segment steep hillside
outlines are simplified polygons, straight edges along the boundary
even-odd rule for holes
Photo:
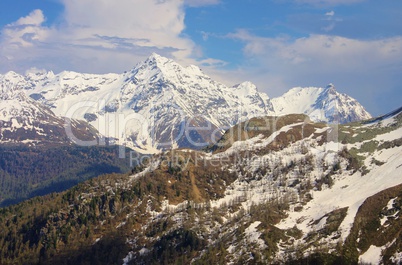
[[[402,258],[400,210],[402,198],[402,177],[400,169],[402,162],[402,113],[399,111],[380,119],[337,126],[311,122],[305,115],[291,115],[278,118],[272,117],[253,119],[235,126],[219,143],[227,142],[228,145],[214,146],[211,151],[174,150],[146,158],[128,175],[106,175],[83,183],[66,192],[33,199],[0,211],[0,264],[22,263],[29,264],[194,264],[353,264],[360,262],[398,264]]]
[[[103,174],[118,173],[127,173],[130,169],[130,157],[129,152],[133,150],[126,149],[124,153],[117,147],[96,146],[90,147],[83,147],[72,145],[34,146],[8,144],[0,146],[0,208],[36,196],[66,190],[83,181]],[[125,155],[125,159],[119,157],[123,154]]]

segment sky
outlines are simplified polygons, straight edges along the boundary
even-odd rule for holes
[[[312,86],[323,87],[332,82],[338,91],[354,97],[373,115],[383,114],[402,106],[402,0],[152,0],[0,0],[0,74],[13,71],[23,74],[33,69],[48,70],[58,73],[65,70],[89,73],[119,73],[129,70],[154,52],[172,59],[183,65],[195,64],[213,78],[229,86],[245,81],[250,81],[257,85],[258,89],[272,97],[279,96],[291,88]]]

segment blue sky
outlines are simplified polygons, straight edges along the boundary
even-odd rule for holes
[[[329,83],[334,83],[338,91],[346,93],[356,98],[375,116],[401,106],[402,98],[402,1],[397,0],[196,0],[34,0],[0,0],[0,74],[11,70],[22,73],[32,68],[60,71],[69,70],[91,73],[124,72],[154,52],[169,57],[184,65],[195,64],[201,67],[205,73],[226,84],[231,85],[248,80],[254,83],[271,97],[278,96],[294,86],[325,86]]]

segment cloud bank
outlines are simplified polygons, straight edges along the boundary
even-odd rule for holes
[[[378,110],[378,99],[387,93],[394,93],[398,98],[396,83],[401,79],[399,74],[402,68],[402,36],[371,40],[361,40],[338,36],[314,34],[300,38],[281,37],[275,38],[267,38],[254,35],[243,28],[227,35],[226,38],[230,38],[244,43],[243,50],[243,55],[249,62],[248,66],[239,70],[238,76],[244,77],[243,73],[253,73],[249,76],[261,87],[265,87],[267,92],[272,96],[277,96],[294,86],[324,86],[331,82],[340,87],[349,94],[362,100],[375,114]],[[397,102],[392,103],[397,107]]]
[[[0,45],[1,43],[0,54],[4,62],[0,67],[0,71],[6,71],[10,70],[23,71],[33,66],[61,71],[61,67],[81,71],[103,72],[127,70],[154,51],[182,62],[191,61],[192,56],[198,53],[197,47],[191,39],[182,35],[184,28],[185,6],[200,7],[198,6],[217,4],[217,0],[156,0],[121,0],[117,3],[109,1],[87,0],[62,0],[64,11],[60,24],[49,27],[44,26],[45,16],[41,10],[35,10],[25,17],[5,26],[1,32]]]

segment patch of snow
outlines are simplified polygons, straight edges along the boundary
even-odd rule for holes
[[[134,254],[131,250],[124,259],[123,257],[123,265],[128,265],[131,260],[133,259],[134,255]]]
[[[150,252],[149,251],[147,248],[142,248],[139,252],[140,255],[142,256]]]
[[[387,161],[385,165],[374,168],[365,176],[361,176],[361,172],[357,172],[352,175],[337,179],[331,189],[325,189],[321,191],[312,192],[313,199],[305,205],[303,212],[289,212],[289,216],[280,222],[277,226],[282,229],[288,229],[297,224],[297,227],[307,234],[312,229],[307,225],[312,220],[317,220],[326,213],[338,208],[348,207],[347,215],[341,224],[339,230],[344,240],[348,235],[358,209],[365,199],[383,190],[397,185],[402,183],[402,176],[396,168],[402,164],[402,158],[400,155],[402,147],[383,150],[380,161]],[[305,216],[309,217],[300,224],[296,221]]]
[[[387,216],[383,216],[380,220],[381,226],[383,226],[388,219],[388,217]]]
[[[248,227],[245,230],[245,234],[249,243],[254,243],[258,244],[260,248],[264,248],[265,247],[265,243],[262,239],[258,238],[262,235],[260,234],[262,233],[258,232],[257,227],[262,223],[259,221],[255,221]]]
[[[369,249],[359,257],[359,262],[362,263],[380,264],[382,257],[381,255],[382,249],[383,248],[379,247],[371,245]]]
[[[323,133],[330,129],[332,127],[325,127],[323,128],[317,128],[314,133],[319,134]]]
[[[382,134],[377,136],[374,140],[381,141],[390,141],[396,139],[398,139],[402,137],[402,127],[399,128],[388,133]]]
[[[321,218],[321,220],[315,225],[314,229],[317,230],[323,229],[326,223],[328,217],[325,217]]]
[[[127,222],[123,222],[119,223],[116,227],[116,229],[117,229],[125,225],[126,223]]]
[[[380,220],[381,226],[383,226],[388,219],[388,217],[396,217],[399,213],[399,211],[396,211],[393,215],[389,216],[384,215]],[[383,209],[386,211],[387,211],[393,208],[393,205],[398,198],[396,198],[398,197],[394,198],[388,201],[387,206]]]
[[[236,248],[234,245],[230,245],[227,249],[227,251],[231,254],[235,252]]]
[[[402,262],[402,252],[397,252],[389,259],[395,264],[401,264]]]
[[[389,210],[393,208],[393,204],[394,204],[397,198],[397,197],[392,199],[387,203],[386,210]]]

